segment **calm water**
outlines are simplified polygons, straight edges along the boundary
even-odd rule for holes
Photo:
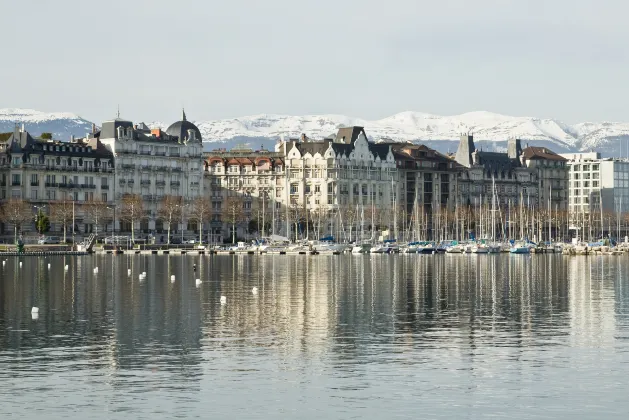
[[[9,259],[0,269],[0,418],[43,419],[297,418],[303,419],[370,418],[629,418],[629,257],[411,255],[321,256],[113,256],[35,258]],[[31,318],[31,306],[39,306],[39,320]],[[147,271],[146,281],[137,279],[140,272]],[[227,305],[220,304],[220,295],[227,296]],[[195,278],[203,279],[201,287],[195,287]]]

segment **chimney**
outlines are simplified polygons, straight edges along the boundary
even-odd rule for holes
[[[21,133],[25,132],[25,124],[23,123],[22,122],[20,132],[23,132]]]
[[[520,139],[518,139],[512,138],[508,140],[508,157],[511,159],[517,159],[522,153],[521,143]]]
[[[96,126],[93,122],[92,125],[92,134],[95,134],[97,130],[96,131]]]

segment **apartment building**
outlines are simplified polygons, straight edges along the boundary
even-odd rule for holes
[[[597,151],[587,153],[574,153],[562,154],[562,157],[566,158],[570,176],[569,181],[569,212],[574,215],[594,213],[598,215],[601,210],[605,213],[616,213],[621,214],[629,211],[629,161],[621,159],[603,158]]]
[[[115,165],[114,170],[115,176],[113,192],[118,208],[123,197],[128,194],[141,195],[145,214],[138,226],[140,233],[162,233],[166,231],[163,220],[158,215],[161,200],[168,195],[182,198],[184,206],[190,206],[194,199],[203,195],[203,171],[202,138],[199,130],[192,122],[188,121],[184,112],[181,120],[172,124],[164,131],[158,128],[151,129],[143,123],[134,124],[130,121],[119,118],[104,122],[100,130],[93,134],[114,156]],[[183,217],[179,218],[177,227],[171,229],[171,233],[183,230],[187,232],[196,230],[196,223],[190,223],[186,211],[182,210]],[[130,223],[119,217],[116,220],[116,229],[126,233],[132,228]]]
[[[96,200],[112,205],[114,201],[112,189],[114,178],[114,155],[96,138],[73,139],[69,142],[36,138],[32,137],[24,128],[16,126],[14,131],[6,141],[0,144],[0,200],[17,199],[26,200],[34,206],[42,208],[54,202],[71,201],[76,204],[74,223],[74,232],[79,233],[88,233],[94,230],[93,222],[86,217],[83,205]],[[25,224],[22,228],[26,232],[34,230],[34,225]],[[53,222],[53,231],[62,229]],[[35,213],[33,206],[33,221]]]
[[[537,190],[537,202],[540,207],[549,206],[553,212],[558,211],[564,211],[568,210],[569,192],[569,169],[568,160],[564,157],[551,151],[545,147],[531,147],[524,148],[521,157],[522,163],[525,167],[534,172],[534,177],[537,181],[536,192]]]

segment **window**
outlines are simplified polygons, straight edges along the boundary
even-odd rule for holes
[[[311,188],[310,185],[306,184],[308,185],[305,185],[305,193],[308,194],[311,192]]]
[[[592,166],[592,170],[594,171],[598,171],[599,169],[599,164],[593,164]]]
[[[320,193],[320,185],[315,185],[315,193]]]
[[[290,189],[290,193],[293,194],[297,194],[299,190],[298,189],[298,184],[291,184]]]
[[[33,200],[37,200],[38,198],[38,191],[36,190],[31,190],[31,199]]]
[[[332,194],[334,192],[334,188],[332,183],[329,183],[327,186],[328,194]]]
[[[589,171],[590,169],[590,165],[583,165],[583,171]]]
[[[12,185],[16,186],[21,185],[21,175],[19,174],[12,174]]]
[[[103,202],[107,202],[108,200],[108,194],[106,193],[101,193],[101,199]]]
[[[46,199],[49,200],[55,200],[56,198],[56,191],[54,190],[47,189],[46,192]]]
[[[592,181],[592,185],[594,188],[598,188],[599,186],[599,181]]]

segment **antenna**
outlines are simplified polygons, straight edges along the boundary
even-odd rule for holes
[[[120,118],[120,108],[118,103],[117,108],[117,118]]]

